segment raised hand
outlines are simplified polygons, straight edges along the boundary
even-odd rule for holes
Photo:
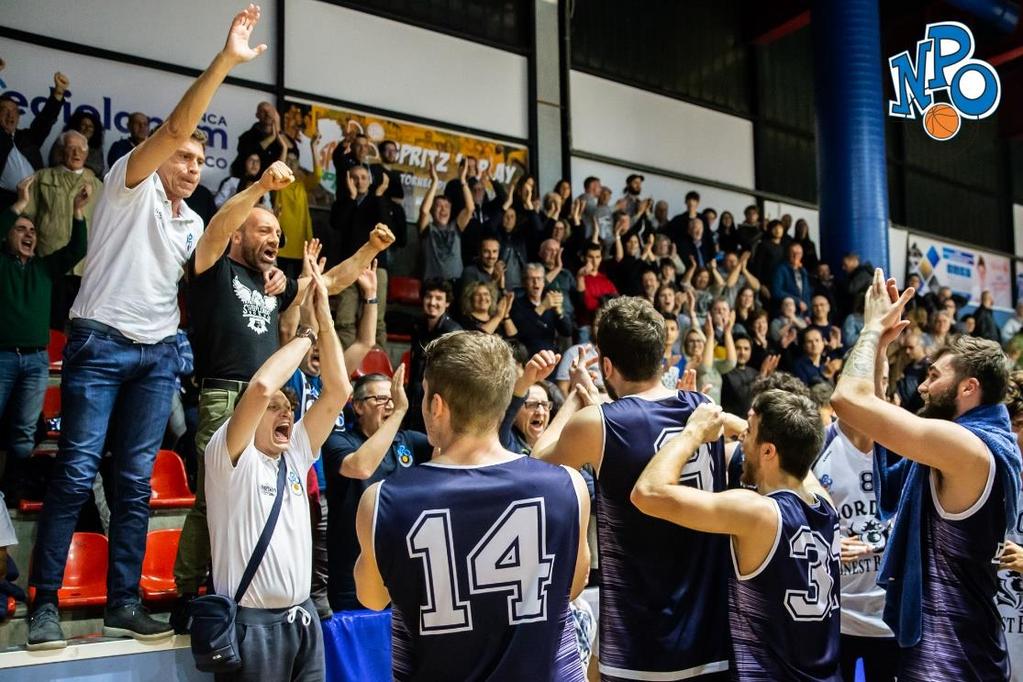
[[[592,351],[592,347],[588,344],[580,349],[576,357],[570,365],[569,370],[569,378],[570,386],[576,386],[582,391],[587,392],[593,401],[597,401],[599,396],[599,392],[594,382],[594,375],[591,366],[597,363],[599,357],[595,356],[588,359],[586,358]]]
[[[379,252],[386,249],[395,242],[395,236],[385,224],[381,223],[377,223],[369,235],[369,244]]]
[[[432,183],[439,183],[439,177],[437,173],[433,159],[431,157],[427,163],[429,175]]]
[[[883,271],[876,267],[872,284],[867,290],[864,311],[864,328],[872,327],[882,333],[882,337],[893,334],[897,336],[910,322],[901,319],[903,308],[915,294],[914,288],[909,287],[899,296],[894,279],[885,280]]]
[[[835,325],[830,328],[829,339],[830,347],[833,349],[837,349],[842,347],[841,329]]]
[[[350,170],[345,173],[346,185],[350,198],[354,200],[358,194],[354,179]]]
[[[356,281],[365,298],[376,298],[378,285],[377,272],[377,261],[375,258],[371,264],[361,272]]]
[[[390,178],[388,172],[381,173],[381,180],[377,188],[376,192],[376,196],[381,197],[385,194],[389,186]]]
[[[259,181],[260,186],[266,191],[278,191],[290,185],[295,179],[291,170],[283,161],[275,161],[264,171]]]
[[[468,164],[468,157],[463,157],[460,166],[459,178],[463,184],[467,182]]]
[[[545,380],[557,367],[561,359],[561,355],[549,350],[542,350],[536,354],[527,362],[523,373],[522,382],[528,386],[539,381]]]
[[[76,215],[83,212],[89,201],[93,191],[93,186],[90,184],[84,184],[75,195],[73,201],[73,209]]]
[[[697,373],[695,369],[691,368],[687,368],[683,373],[676,383],[676,388],[679,390],[683,390],[692,392],[696,392],[697,388]]]
[[[17,188],[18,200],[20,202],[28,202],[30,197],[30,190],[36,178],[34,174],[27,176],[17,183],[16,190]]]
[[[247,8],[238,13],[234,18],[230,28],[222,54],[235,65],[251,61],[267,50],[267,44],[261,44],[255,47],[250,47],[249,42],[252,32],[260,20],[261,11],[258,5],[249,4]]]
[[[770,375],[777,369],[780,359],[780,355],[776,354],[772,354],[766,356],[762,362],[759,372],[760,377],[765,377]]]
[[[312,277],[315,270],[318,273],[322,273],[325,263],[325,259],[320,259],[320,253],[322,249],[322,244],[319,239],[315,238],[305,242],[303,250],[303,269],[301,275],[303,277]]]
[[[499,299],[497,303],[497,315],[502,319],[508,316],[510,310],[514,300],[514,293],[508,292]]]
[[[58,99],[62,98],[69,86],[70,82],[68,77],[61,72],[56,72],[54,75],[54,88],[53,95]]]
[[[405,365],[400,363],[392,378],[390,392],[391,398],[393,402],[394,412],[403,414],[408,411],[409,405],[404,389]]]

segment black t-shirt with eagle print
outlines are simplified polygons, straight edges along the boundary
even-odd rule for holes
[[[199,275],[195,274],[194,252],[188,263],[188,289],[187,298],[191,328],[190,339],[193,347],[196,380],[211,378],[248,382],[259,368],[279,347],[278,323],[280,312],[289,306],[297,294],[297,281],[289,278],[284,292],[277,297],[264,294],[264,274],[232,259],[225,254],[209,269]]]

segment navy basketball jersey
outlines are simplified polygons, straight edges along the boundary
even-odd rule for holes
[[[692,411],[707,398],[696,392],[679,391],[673,396],[654,401],[629,396],[601,406],[604,429],[604,448],[596,490],[599,554],[601,572],[599,661],[603,679],[685,679],[727,670],[730,651],[727,610],[728,562],[727,536],[694,531],[641,513],[630,501],[631,490],[648,462],[664,444],[681,433]],[[724,445],[720,442],[702,445],[683,469],[681,483],[717,493],[725,489]]]
[[[542,680],[582,682],[585,677],[576,647],[569,597],[579,551],[579,501],[568,471],[524,456],[506,463],[474,467],[461,467],[428,463],[403,471],[382,483],[375,518],[374,543],[379,570],[392,599],[393,672],[395,680]]]
[[[1002,623],[995,601],[998,589],[996,556],[1000,555],[1005,533],[1005,507],[1000,479],[992,462],[988,482],[980,500],[964,513],[952,514],[941,509],[936,490],[935,471],[930,474],[930,499],[922,503],[921,553],[923,565],[921,640],[917,645],[901,650],[899,680],[1006,680],[1009,676],[1009,661]]]
[[[758,569],[747,575],[741,575],[734,551],[732,556],[735,579],[731,582],[729,604],[736,678],[743,681],[772,682],[779,680],[840,682],[840,577],[839,558],[840,536],[837,512],[821,497],[812,507],[793,491],[781,490],[768,495],[777,505],[780,521],[774,548]]]

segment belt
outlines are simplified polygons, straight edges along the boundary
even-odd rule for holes
[[[142,345],[156,345],[154,344],[144,344],[128,337],[114,327],[94,320],[83,318],[75,318],[69,321],[71,329],[80,329],[95,332],[133,344]],[[155,343],[172,343],[176,342],[176,336],[172,335],[162,339]]]
[[[11,347],[7,347],[0,349],[7,352],[13,352],[19,355],[24,355],[33,354],[46,351],[48,347],[37,347],[13,346]]]
[[[201,390],[214,389],[233,391],[239,393],[243,392],[247,386],[249,382],[211,378],[201,379]]]

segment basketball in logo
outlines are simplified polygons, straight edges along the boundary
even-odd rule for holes
[[[960,125],[960,117],[957,111],[948,103],[936,103],[926,109],[924,116],[924,127],[928,135],[935,140],[946,140],[951,138],[958,132]]]

